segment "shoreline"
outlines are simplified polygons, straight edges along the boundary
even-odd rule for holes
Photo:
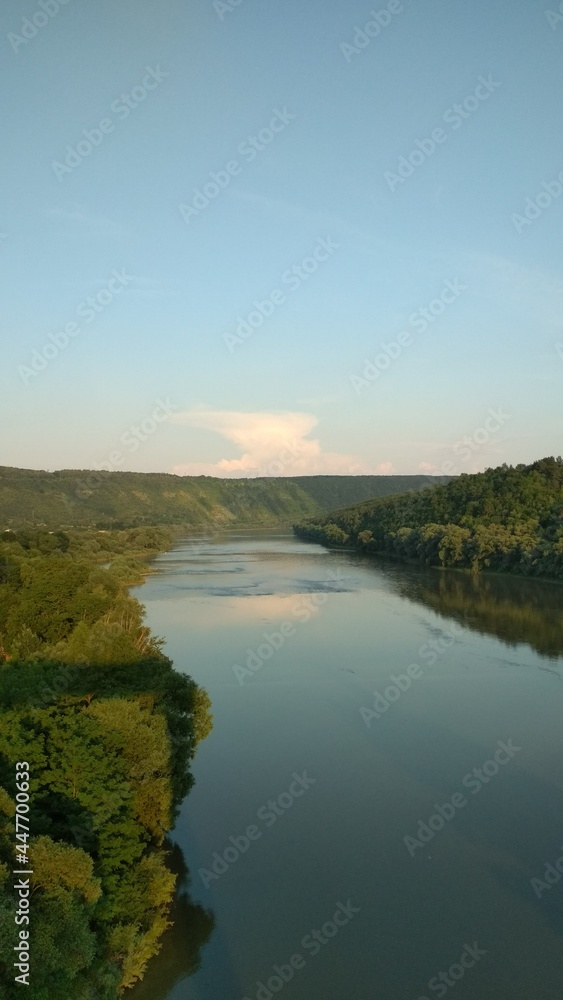
[[[441,566],[415,559],[410,559],[388,552],[371,552],[352,546],[333,546],[319,540],[313,539],[301,538],[296,533],[295,537],[307,543],[319,545],[332,552],[338,552],[351,553],[372,560],[387,560],[391,562],[426,569],[435,570],[439,572],[455,572],[472,578],[489,577],[502,577],[514,580],[537,582],[560,586],[563,586],[563,580],[555,577],[549,577],[537,575],[531,575],[501,570],[482,569],[475,571],[468,567],[456,566]]]

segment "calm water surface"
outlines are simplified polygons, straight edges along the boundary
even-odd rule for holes
[[[563,879],[536,893],[529,880],[544,877],[545,865],[563,856],[563,587],[490,576],[483,579],[380,562],[299,542],[288,532],[244,532],[188,539],[155,561],[160,572],[134,593],[147,606],[149,627],[166,639],[166,654],[207,689],[213,701],[214,731],[199,749],[194,766],[196,785],[184,803],[173,835],[175,867],[181,876],[173,926],[142,984],[127,994],[133,1000],[284,1000],[413,1000],[451,995],[456,1000],[560,1000],[563,993]],[[466,944],[482,956],[466,971],[458,962]],[[518,749],[498,756],[506,763],[481,766],[493,758],[500,742]]]

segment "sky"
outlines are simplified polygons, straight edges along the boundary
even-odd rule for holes
[[[0,464],[34,469],[95,468],[231,476],[369,473],[463,473],[560,454],[563,370],[563,104],[563,5],[547,0],[393,0],[373,5],[356,0],[73,0],[19,0],[0,10],[0,74],[6,117],[1,153],[0,255],[4,276],[0,407],[3,415]]]

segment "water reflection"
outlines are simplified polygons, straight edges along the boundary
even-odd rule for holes
[[[162,947],[157,957],[150,962],[143,980],[126,993],[127,1000],[155,1000],[155,997],[167,996],[177,985],[199,970],[201,963],[201,950],[210,938],[215,926],[215,920],[211,911],[192,901],[189,892],[190,876],[180,847],[176,844],[171,844],[168,865],[178,877],[176,894],[170,915],[172,925],[162,938]]]
[[[453,620],[483,635],[493,636],[513,647],[524,642],[541,655],[554,660],[563,655],[563,587],[553,583],[500,575],[475,575],[449,570],[445,571],[384,563],[377,560],[377,570],[384,573],[393,589],[400,596],[428,607],[438,614]],[[365,563],[367,557],[359,557]]]

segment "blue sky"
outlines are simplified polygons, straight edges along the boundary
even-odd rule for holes
[[[557,176],[563,177],[563,14],[547,0],[413,0],[372,5],[354,0],[244,0],[230,9],[211,0],[70,0],[58,8],[55,0],[24,0],[1,13],[2,89],[10,97],[1,155],[0,250],[4,274],[2,341],[2,464],[45,469],[98,467],[222,475],[443,471],[447,461],[460,473],[560,453],[563,368],[562,216]]]

